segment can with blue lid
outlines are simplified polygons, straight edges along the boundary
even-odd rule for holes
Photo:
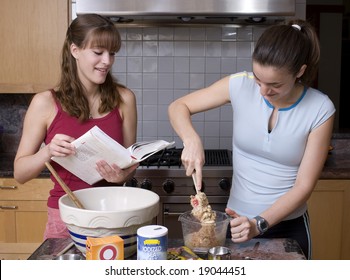
[[[141,227],[137,231],[137,260],[167,260],[168,229],[166,227],[159,225],[150,225]]]

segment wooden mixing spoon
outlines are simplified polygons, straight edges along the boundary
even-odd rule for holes
[[[45,164],[49,170],[56,179],[62,188],[67,194],[75,204],[78,208],[85,209],[83,205],[79,200],[74,194],[60,177],[58,174],[49,162],[45,162]]]

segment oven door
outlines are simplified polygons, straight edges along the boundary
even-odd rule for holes
[[[178,220],[179,216],[184,212],[192,210],[192,206],[191,205],[188,197],[166,197],[165,199],[161,199],[161,212],[159,216],[160,220],[157,222],[168,228],[168,238],[177,239],[183,239],[181,223]],[[224,196],[210,196],[208,198],[211,206],[213,210],[224,212],[225,210],[228,199],[228,197]]]

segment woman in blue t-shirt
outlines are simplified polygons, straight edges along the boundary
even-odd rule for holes
[[[330,99],[324,94],[310,86],[317,73],[320,53],[319,41],[313,28],[308,22],[301,20],[294,20],[284,24],[271,26],[260,36],[253,53],[253,71],[236,73],[220,80],[208,87],[194,92],[176,100],[168,107],[171,124],[184,143],[182,160],[188,176],[195,172],[197,187],[201,189],[202,169],[205,160],[202,142],[191,121],[191,115],[231,103],[233,111],[233,175],[232,186],[226,212],[233,217],[230,224],[231,237],[234,242],[244,242],[261,235],[265,238],[292,238],[298,241],[306,257],[311,259],[311,244],[306,203],[315,186],[327,157],[332,132],[335,109]]]

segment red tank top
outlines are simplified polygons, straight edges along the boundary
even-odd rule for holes
[[[117,107],[104,117],[96,119],[90,119],[82,123],[75,117],[71,116],[62,110],[61,104],[57,100],[56,104],[57,108],[57,113],[47,132],[45,140],[45,144],[50,143],[53,137],[57,134],[65,134],[75,138],[79,137],[96,125],[111,137],[121,144],[123,145],[122,120]],[[55,162],[51,162],[52,165],[62,179],[72,191],[92,187],[65,169]],[[66,193],[64,191],[55,178],[51,174],[51,179],[54,183],[54,187],[50,192],[47,205],[52,208],[58,208],[58,199]],[[94,186],[108,185],[109,183],[103,180],[93,185]]]

